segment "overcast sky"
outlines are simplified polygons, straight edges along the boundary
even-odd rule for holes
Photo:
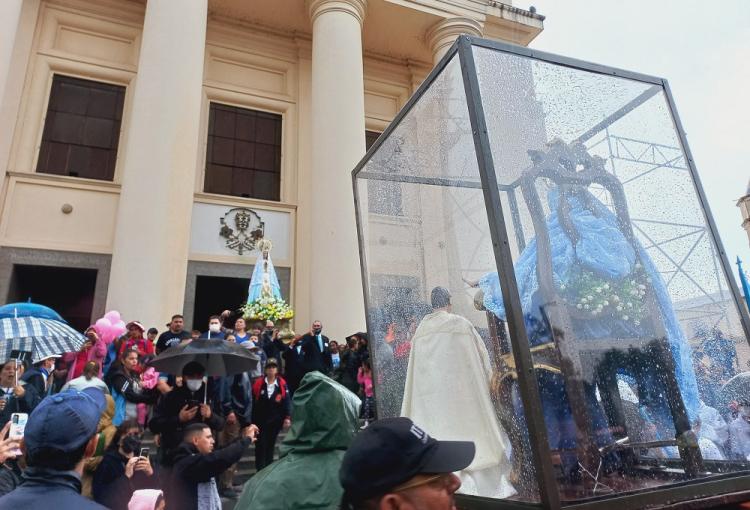
[[[526,4],[514,1],[516,7],[527,8],[534,4],[538,13],[546,16],[544,31],[529,45],[534,48],[558,54],[666,78],[670,84],[706,194],[726,250],[735,271],[734,260],[738,254],[745,263],[746,269],[750,268],[750,249],[747,236],[740,226],[741,216],[735,200],[745,194],[750,174],[750,42],[750,0],[724,0],[712,2],[689,0],[532,0]]]

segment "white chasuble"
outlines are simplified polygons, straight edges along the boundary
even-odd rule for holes
[[[508,480],[511,468],[509,439],[499,423],[490,396],[489,386],[492,374],[488,352],[481,338],[467,319],[444,311],[438,311],[424,317],[414,334],[409,359],[401,415],[411,419],[433,437],[439,440],[473,441],[476,446],[476,454],[471,465],[458,474],[462,482],[460,493],[505,499],[516,492]]]

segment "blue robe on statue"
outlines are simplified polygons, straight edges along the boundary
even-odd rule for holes
[[[691,358],[691,350],[677,320],[665,284],[647,253],[637,241],[632,245],[618,227],[616,216],[592,195],[588,194],[590,211],[576,194],[569,197],[569,219],[578,236],[575,246],[565,231],[558,216],[559,191],[553,188],[548,197],[551,212],[546,221],[549,234],[554,284],[558,287],[569,284],[581,270],[589,271],[606,280],[615,281],[628,277],[634,272],[639,257],[645,273],[650,279],[675,365],[676,377],[689,417],[696,417],[699,406],[698,388]],[[551,342],[551,337],[541,313],[542,304],[537,277],[537,241],[533,238],[515,263],[515,274],[531,346]],[[647,326],[611,317],[572,319],[573,337],[579,342],[595,341],[601,338],[653,337]],[[665,398],[661,393],[648,395],[649,390],[658,378],[656,366],[639,369],[642,412],[656,425],[660,435],[674,436],[674,430]],[[479,286],[484,292],[484,306],[505,321],[505,311],[497,273],[489,273],[480,279]],[[559,406],[564,394],[559,376],[554,383],[558,388],[548,387],[553,381],[540,380],[540,390],[551,407]],[[548,414],[560,414],[560,409],[551,409],[545,413],[549,430],[552,423]],[[593,410],[593,419],[597,423],[604,419],[600,411]],[[560,438],[560,447],[570,447],[570,438]],[[550,431],[550,437],[557,437],[561,431]],[[606,424],[595,423],[595,429]],[[624,376],[629,370],[621,370]]]
[[[280,285],[269,253],[266,260],[263,259],[263,255],[261,252],[256,262],[249,286],[248,297],[247,302],[250,303],[260,299],[262,295],[264,277],[267,277],[269,287],[274,298],[282,299]],[[266,262],[267,267],[264,271],[264,262]]]

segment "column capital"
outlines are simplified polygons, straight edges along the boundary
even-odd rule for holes
[[[433,54],[434,61],[437,62],[444,55],[448,48],[460,35],[465,34],[482,37],[483,26],[480,22],[474,19],[465,17],[454,17],[442,20],[431,27],[426,34],[426,40]]]
[[[308,11],[312,22],[314,23],[317,17],[328,12],[344,12],[351,15],[362,25],[364,21],[367,4],[367,0],[307,0]]]

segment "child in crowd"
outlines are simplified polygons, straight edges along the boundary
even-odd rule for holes
[[[358,370],[357,381],[363,389],[364,393],[364,398],[360,414],[360,418],[364,418],[365,422],[362,428],[366,428],[369,424],[369,422],[375,420],[375,413],[372,374],[369,360],[363,360],[361,365]]]
[[[166,505],[162,490],[150,489],[135,490],[128,504],[128,510],[164,510]]]

